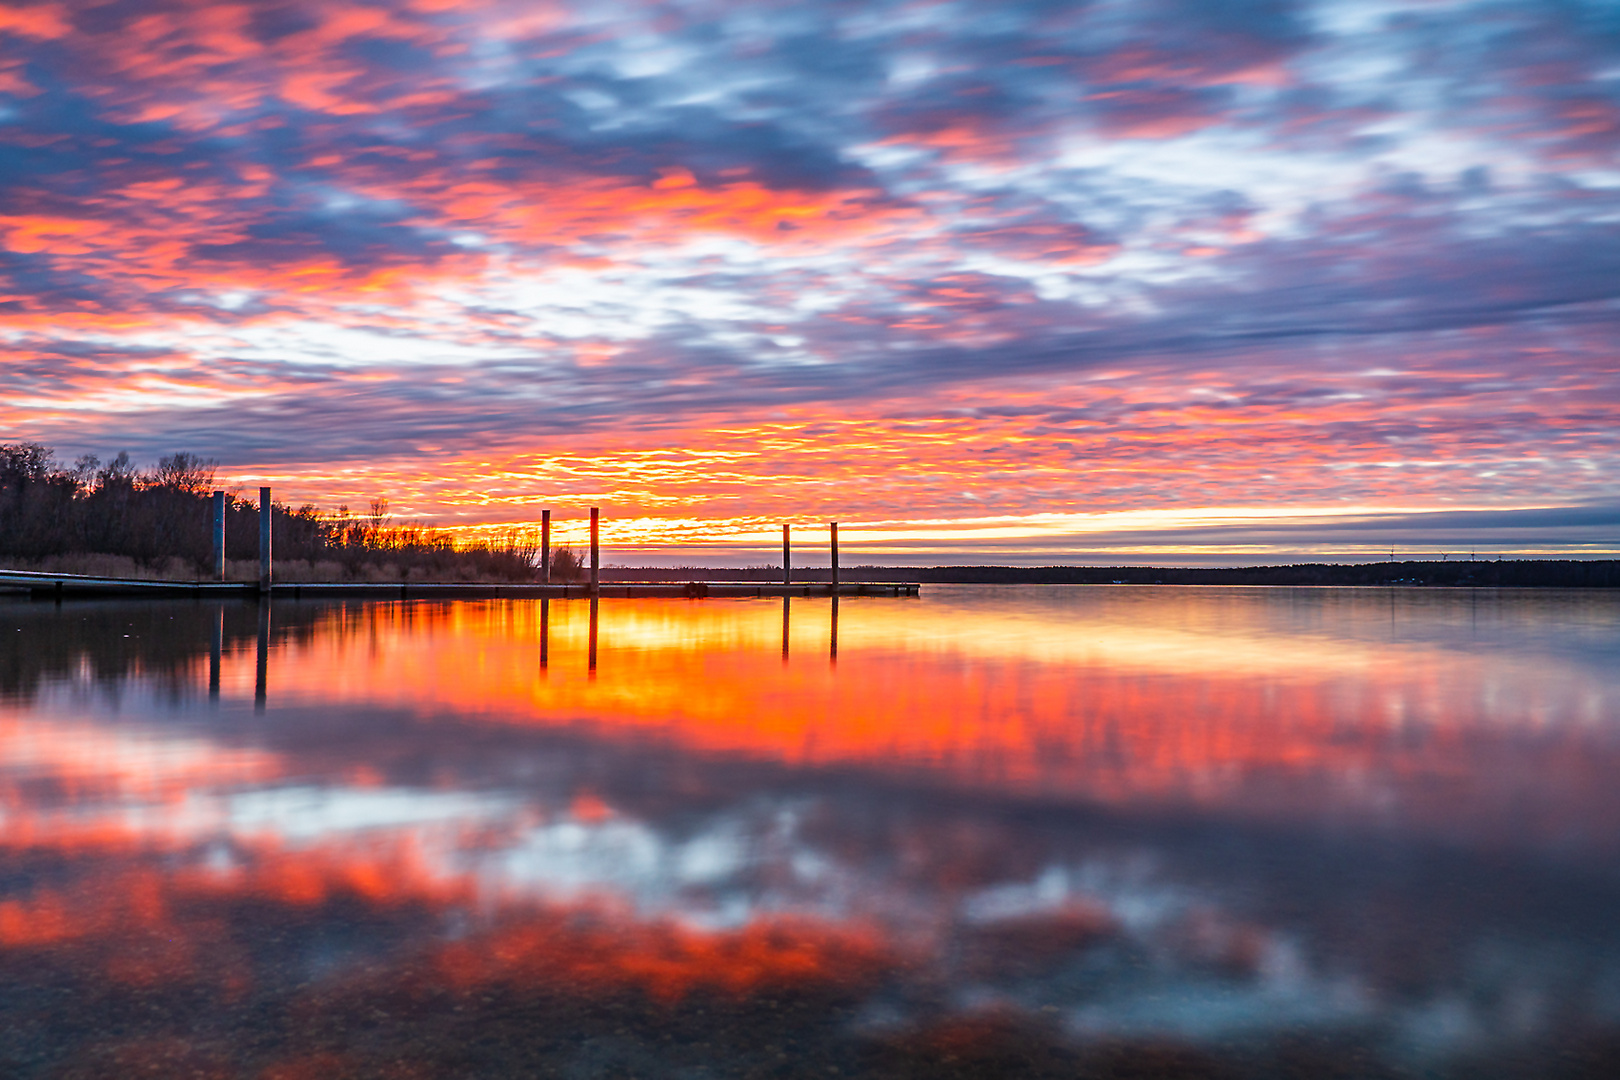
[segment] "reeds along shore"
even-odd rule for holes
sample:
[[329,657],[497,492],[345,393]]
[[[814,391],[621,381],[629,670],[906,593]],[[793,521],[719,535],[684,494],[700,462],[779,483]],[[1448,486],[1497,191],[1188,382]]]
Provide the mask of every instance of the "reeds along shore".
[[[154,469],[137,471],[125,453],[106,463],[87,456],[68,467],[57,462],[49,448],[34,443],[0,444],[0,564],[14,568],[128,577],[188,578],[209,575],[214,463],[183,452],[162,458]],[[499,543],[456,544],[448,534],[413,523],[391,523],[385,500],[375,500],[364,514],[352,514],[347,506],[327,514],[314,506],[273,505],[271,523],[278,581],[533,581],[537,576],[539,545],[531,536],[514,533]],[[250,580],[258,576],[259,509],[255,502],[227,493],[225,531],[227,578]],[[553,552],[552,581],[576,580],[581,559],[567,547]]]

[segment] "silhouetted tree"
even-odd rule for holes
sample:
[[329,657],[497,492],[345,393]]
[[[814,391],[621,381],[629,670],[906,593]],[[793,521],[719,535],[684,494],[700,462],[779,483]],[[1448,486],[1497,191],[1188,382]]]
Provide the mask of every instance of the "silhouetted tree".
[[152,486],[193,494],[203,494],[212,491],[217,463],[211,460],[205,460],[192,453],[180,452],[161,458],[150,480]]
[[554,549],[551,558],[550,581],[561,583],[579,580],[584,576],[583,556],[568,546],[560,546]]
[[[36,443],[0,444],[0,558],[29,560],[61,555],[89,553],[126,556],[148,566],[179,557],[202,569],[212,547],[209,495],[215,483],[216,463],[182,451],[162,458],[151,472],[138,472],[126,452],[105,463],[87,454],[68,469],[57,465],[49,448]],[[457,545],[449,534],[412,523],[390,525],[387,499],[372,500],[367,516],[356,518],[342,505],[336,514],[324,514],[314,505],[272,507],[272,535],[278,559],[335,562],[352,575],[388,563],[401,577],[474,575],[524,581],[533,577],[538,546],[514,532],[501,542]],[[226,502],[227,559],[257,558],[258,505],[228,494]]]

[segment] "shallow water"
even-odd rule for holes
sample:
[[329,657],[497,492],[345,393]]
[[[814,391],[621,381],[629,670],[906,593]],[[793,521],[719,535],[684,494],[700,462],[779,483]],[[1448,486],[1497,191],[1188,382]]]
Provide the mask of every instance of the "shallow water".
[[1620,1069],[1620,595],[1520,591],[933,586],[918,599],[336,603],[0,603],[0,1073],[9,1076],[1180,1076],[1612,1076]]

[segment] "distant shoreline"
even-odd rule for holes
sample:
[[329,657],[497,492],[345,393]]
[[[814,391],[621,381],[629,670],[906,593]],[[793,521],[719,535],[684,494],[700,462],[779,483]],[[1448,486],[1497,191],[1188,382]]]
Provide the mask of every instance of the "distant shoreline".
[[[909,581],[925,584],[1156,584],[1179,585],[1290,585],[1563,588],[1620,588],[1620,560],[1517,560],[1390,561],[1356,564],[1315,563],[1267,566],[1207,568],[1132,566],[1049,566],[1045,567],[961,566],[908,567],[867,565],[842,567],[839,576],[845,582]],[[781,581],[781,568],[726,569],[706,567],[650,568],[605,567],[601,572],[603,582],[654,581]],[[794,582],[829,582],[831,573],[827,567],[803,567],[792,570]]]
[[[1019,567],[990,565],[912,566],[857,565],[840,568],[840,581],[846,585],[868,584],[1111,585],[1321,586],[1493,588],[1620,588],[1620,560],[1521,560],[1391,561],[1355,564],[1314,563],[1236,567],[1074,566]],[[652,567],[605,566],[599,571],[602,584],[684,585],[688,583],[782,585],[782,568]],[[461,587],[468,589],[537,586],[538,574],[490,577],[480,581],[437,579],[416,574],[396,579],[347,580],[340,576],[324,577],[302,566],[302,572],[277,580],[278,590],[310,586],[319,591],[348,586],[358,592],[387,588],[408,589]],[[218,584],[192,575],[168,576],[148,571],[136,574],[91,575],[85,579],[132,586],[202,586],[215,591],[257,585],[251,578],[239,577]],[[830,583],[829,567],[794,567],[793,585]],[[85,576],[67,571],[26,567],[11,576],[72,579]],[[551,581],[583,588],[584,576],[553,576]]]

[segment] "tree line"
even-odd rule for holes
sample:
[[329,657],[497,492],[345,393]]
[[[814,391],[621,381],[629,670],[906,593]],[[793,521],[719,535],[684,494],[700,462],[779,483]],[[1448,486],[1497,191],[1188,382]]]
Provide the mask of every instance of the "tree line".
[[[210,573],[213,545],[211,496],[215,486],[216,463],[185,451],[163,457],[150,469],[137,469],[126,452],[105,463],[87,454],[68,466],[57,461],[51,449],[37,443],[0,444],[0,559],[16,564],[87,555],[125,557],[144,569],[175,568],[177,559],[200,576]],[[330,514],[311,504],[294,507],[278,503],[272,506],[272,546],[278,566],[302,562],[314,576],[341,579],[483,580],[526,581],[536,578],[540,552],[531,534],[514,532],[499,542],[457,543],[449,533],[416,523],[393,523],[386,499],[377,499],[361,514],[342,506]],[[257,561],[260,511],[257,502],[228,491],[225,501],[226,561]],[[579,575],[580,559],[570,548],[553,551],[553,580],[573,580]]]

